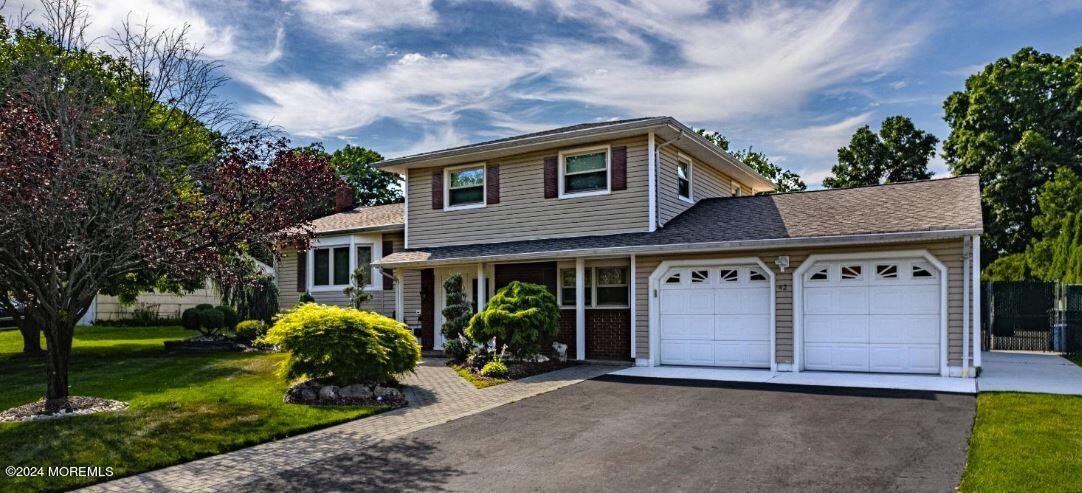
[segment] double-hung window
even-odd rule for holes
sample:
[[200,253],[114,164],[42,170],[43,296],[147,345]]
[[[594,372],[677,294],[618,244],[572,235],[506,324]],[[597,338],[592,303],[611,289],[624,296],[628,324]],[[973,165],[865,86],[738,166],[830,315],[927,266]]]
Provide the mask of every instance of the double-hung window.
[[358,245],[356,248],[356,265],[359,270],[362,283],[363,286],[372,286],[372,245]]
[[607,193],[609,189],[610,160],[610,149],[606,146],[602,147],[576,150],[560,153],[560,173],[561,177],[560,190],[560,196],[568,196]]
[[686,201],[692,201],[692,164],[690,159],[681,155],[678,159],[676,168],[677,174],[677,190],[679,198]]
[[446,189],[444,194],[446,202],[445,208],[450,209],[460,208],[481,207],[485,205],[485,167],[483,163],[446,169],[447,176],[445,177]]
[[[629,299],[628,266],[598,266],[585,268],[585,307],[590,308],[619,307],[629,306]],[[576,303],[576,268],[565,268],[560,270],[560,305],[566,307],[574,307]]]
[[313,286],[344,286],[349,284],[350,271],[349,246],[341,246],[340,247],[318,248],[313,251]]

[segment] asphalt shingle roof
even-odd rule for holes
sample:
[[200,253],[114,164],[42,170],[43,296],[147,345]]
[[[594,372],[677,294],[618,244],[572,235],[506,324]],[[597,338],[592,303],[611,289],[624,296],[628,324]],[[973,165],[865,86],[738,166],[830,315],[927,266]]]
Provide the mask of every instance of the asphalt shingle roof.
[[398,203],[385,205],[366,207],[359,207],[316,219],[311,224],[312,229],[316,234],[323,233],[367,229],[375,229],[387,227],[400,226],[404,225],[404,204]]
[[820,238],[861,235],[965,230],[971,231],[983,228],[978,176],[968,176],[866,187],[757,196],[703,199],[655,232],[522,241],[404,250],[382,258],[383,263],[423,262],[476,257],[515,255],[556,251],[685,244]]

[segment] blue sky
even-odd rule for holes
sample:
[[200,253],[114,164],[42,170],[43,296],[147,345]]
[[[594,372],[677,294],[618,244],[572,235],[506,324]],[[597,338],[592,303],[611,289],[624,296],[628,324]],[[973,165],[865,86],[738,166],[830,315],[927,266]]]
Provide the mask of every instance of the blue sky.
[[[231,80],[224,92],[242,114],[279,126],[297,143],[321,141],[332,150],[351,143],[396,156],[577,123],[639,116],[670,115],[690,125],[720,130],[738,147],[755,146],[817,187],[854,129],[866,123],[876,127],[887,115],[904,114],[942,139],[949,132],[942,118],[942,100],[985,64],[1027,45],[1064,56],[1082,44],[1082,0],[947,2],[730,2],[574,0],[335,0],[299,1],[91,0],[86,2],[94,35],[106,35],[129,13],[161,29],[189,25],[190,37],[221,63]],[[5,14],[36,3],[9,0]],[[932,165],[939,176],[948,172],[939,157]]]

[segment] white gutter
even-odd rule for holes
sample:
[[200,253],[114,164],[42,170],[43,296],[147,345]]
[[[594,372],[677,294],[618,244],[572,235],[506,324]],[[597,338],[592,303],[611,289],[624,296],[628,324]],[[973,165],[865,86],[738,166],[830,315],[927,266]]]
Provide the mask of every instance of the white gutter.
[[788,247],[819,247],[944,239],[955,238],[982,233],[982,229],[960,229],[917,232],[887,233],[827,236],[802,238],[782,238],[776,239],[672,244],[668,245],[645,245],[542,251],[511,254],[468,256],[442,259],[384,263],[374,262],[374,264],[394,268],[425,267],[436,265],[448,265],[481,261],[494,262],[524,260],[537,258],[588,257],[601,257],[628,254],[698,253],[702,252],[731,251]]
[[654,232],[657,228],[657,196],[656,192],[657,184],[657,171],[656,138],[654,132],[651,131],[648,135],[648,232]]
[[973,363],[975,368],[981,367],[981,328],[982,302],[980,294],[980,276],[981,260],[980,235],[973,235],[973,244],[972,257],[973,263],[972,272],[974,289],[973,326],[973,335],[974,339],[973,346]]
[[[664,146],[669,145],[681,140],[685,131],[681,129],[677,137],[655,146],[654,151],[656,155],[650,157],[655,161],[652,170],[655,173],[650,177],[651,183],[651,195],[650,199],[655,205],[652,212],[654,215],[651,219],[651,224],[657,226],[662,226],[656,205],[657,201],[658,185],[657,185],[659,178],[657,171],[661,162],[661,151]],[[657,228],[650,229],[653,231]]]

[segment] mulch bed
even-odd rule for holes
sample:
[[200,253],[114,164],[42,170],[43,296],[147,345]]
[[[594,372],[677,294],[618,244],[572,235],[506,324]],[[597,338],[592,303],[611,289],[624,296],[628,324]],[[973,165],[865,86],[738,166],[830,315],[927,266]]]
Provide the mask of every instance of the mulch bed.
[[125,410],[129,405],[124,402],[95,397],[75,396],[69,396],[65,405],[61,404],[58,410],[50,412],[46,408],[46,401],[43,400],[9,409],[0,413],[0,422],[11,422],[50,419],[112,411]]
[[[562,362],[555,359],[551,359],[544,362],[519,362],[513,361],[504,363],[508,369],[508,374],[504,379],[516,380],[581,364],[576,361],[566,361]],[[490,378],[480,375],[481,368],[474,368],[462,363],[448,362],[451,367],[468,369],[475,377],[486,380]]]

